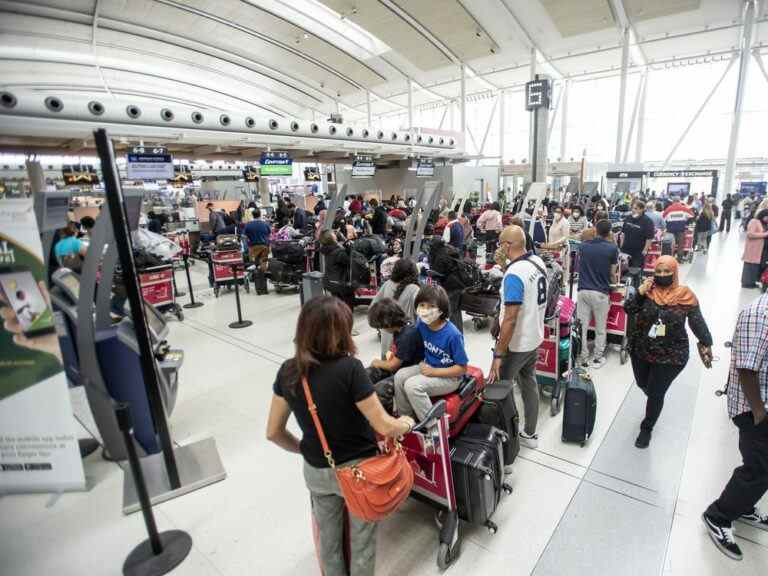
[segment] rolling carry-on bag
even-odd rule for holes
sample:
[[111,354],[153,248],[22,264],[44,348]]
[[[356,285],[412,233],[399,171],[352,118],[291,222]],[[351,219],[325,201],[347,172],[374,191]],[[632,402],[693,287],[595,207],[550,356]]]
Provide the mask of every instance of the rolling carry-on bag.
[[519,417],[513,395],[511,382],[502,381],[487,385],[483,393],[483,399],[477,414],[477,419],[480,423],[495,427],[507,434],[507,440],[503,445],[503,466],[509,466],[514,462],[519,452],[520,447],[518,433]]
[[265,272],[257,268],[252,274],[252,280],[254,284],[256,293],[258,295],[264,295],[268,294],[268,289],[267,278]]
[[574,368],[571,372],[566,388],[563,411],[562,441],[579,443],[583,446],[592,434],[594,428],[596,416],[597,398],[595,388],[590,376],[586,371]]
[[503,444],[506,439],[505,433],[493,427],[481,424],[468,424],[462,434],[455,442],[451,450],[451,465],[459,518],[471,523],[484,525],[493,533],[499,528],[490,520],[501,499],[502,490],[509,493],[511,489],[504,483],[503,458]]

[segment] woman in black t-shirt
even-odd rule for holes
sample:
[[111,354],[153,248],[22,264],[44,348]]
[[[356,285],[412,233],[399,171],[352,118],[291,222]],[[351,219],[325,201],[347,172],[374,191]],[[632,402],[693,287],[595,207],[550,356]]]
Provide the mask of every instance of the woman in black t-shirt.
[[[266,438],[289,452],[301,453],[304,459],[304,478],[311,495],[312,511],[319,529],[319,549],[324,575],[331,576],[347,574],[343,552],[343,515],[344,503],[334,470],[325,456],[308,407],[301,380],[306,377],[317,409],[317,413],[336,465],[351,465],[378,452],[374,431],[384,436],[397,437],[409,432],[415,423],[409,417],[393,418],[383,408],[361,362],[354,357],[356,349],[351,336],[352,314],[349,308],[335,297],[325,296],[313,300],[311,305],[303,308],[298,320],[295,341],[295,356],[282,364],[275,381]],[[351,574],[374,575],[376,540],[376,524],[362,521],[351,515]],[[292,412],[303,433],[299,439],[286,429],[287,421]]]

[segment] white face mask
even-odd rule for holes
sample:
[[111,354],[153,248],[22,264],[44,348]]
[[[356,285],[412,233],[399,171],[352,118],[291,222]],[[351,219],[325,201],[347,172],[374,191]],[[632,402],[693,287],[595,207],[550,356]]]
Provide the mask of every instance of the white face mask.
[[441,314],[439,309],[432,307],[420,306],[417,310],[417,314],[421,321],[426,324],[430,325],[434,323],[439,320]]

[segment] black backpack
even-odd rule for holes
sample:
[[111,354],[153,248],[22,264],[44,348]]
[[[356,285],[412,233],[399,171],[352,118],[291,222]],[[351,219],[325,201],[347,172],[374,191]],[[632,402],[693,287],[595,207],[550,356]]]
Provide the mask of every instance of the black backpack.
[[367,258],[360,252],[353,250],[350,253],[350,279],[351,285],[355,288],[366,286],[368,286],[370,282],[370,270]]
[[475,287],[481,283],[481,275],[479,269],[476,264],[464,259],[458,259],[456,266],[456,273],[462,285],[466,288]]

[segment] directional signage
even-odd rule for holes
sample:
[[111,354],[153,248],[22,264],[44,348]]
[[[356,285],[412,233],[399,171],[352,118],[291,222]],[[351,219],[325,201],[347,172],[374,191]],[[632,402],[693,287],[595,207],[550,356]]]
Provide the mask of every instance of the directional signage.
[[261,155],[260,164],[260,172],[262,176],[292,176],[292,159],[287,152],[266,152]]
[[126,170],[127,178],[133,180],[172,180],[174,177],[174,170],[172,158],[166,147],[152,147],[138,146],[132,148],[131,152],[127,155],[127,165]]
[[434,177],[434,162],[432,158],[419,158],[417,165],[417,177]]
[[372,178],[375,174],[376,166],[372,156],[368,155],[356,155],[353,161],[352,174],[352,178]]
[[530,81],[526,84],[525,92],[526,96],[526,109],[530,111],[541,108],[550,106],[551,94],[551,83],[549,79],[542,79]]
[[682,171],[652,171],[648,172],[649,177],[654,178],[680,178],[703,177],[718,177],[718,170],[684,170]]

